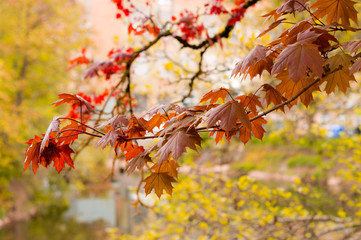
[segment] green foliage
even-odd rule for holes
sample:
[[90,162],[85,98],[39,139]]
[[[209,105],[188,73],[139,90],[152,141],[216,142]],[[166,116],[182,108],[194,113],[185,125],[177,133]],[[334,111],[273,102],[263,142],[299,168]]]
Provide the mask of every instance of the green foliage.
[[289,159],[288,159],[287,163],[288,167],[292,167],[290,168],[297,167],[316,167],[320,165],[321,164],[321,160],[320,156],[318,156],[306,155],[298,154],[293,157]]

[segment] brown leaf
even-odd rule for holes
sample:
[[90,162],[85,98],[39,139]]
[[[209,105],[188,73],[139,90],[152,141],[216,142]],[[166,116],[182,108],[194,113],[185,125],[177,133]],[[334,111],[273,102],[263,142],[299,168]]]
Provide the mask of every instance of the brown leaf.
[[243,107],[247,108],[252,112],[256,114],[257,112],[257,106],[261,108],[263,107],[260,101],[259,102],[259,97],[251,93],[248,95],[242,95],[235,98],[235,99],[239,100]]
[[361,47],[361,40],[357,40],[359,41],[351,41],[343,43],[342,45],[344,48],[344,49],[348,51],[352,54],[354,54],[358,52],[358,51]]
[[163,140],[161,148],[157,152],[154,157],[158,157],[158,164],[162,164],[163,161],[168,160],[170,155],[175,161],[180,157],[183,152],[186,152],[186,147],[190,148],[197,151],[196,145],[200,146],[202,139],[194,128],[188,129],[188,132],[186,128],[182,128],[169,135]]
[[359,60],[356,60],[350,69],[350,74],[352,74],[356,72],[361,71],[361,58],[357,59]]
[[110,119],[109,120],[102,123],[102,124],[96,127],[101,128],[109,125],[111,128],[115,128],[118,127],[119,122],[120,124],[121,122],[122,126],[126,126],[128,124],[129,120],[125,115],[116,115]]
[[273,16],[276,21],[281,15],[286,14],[304,11],[308,7],[307,0],[287,0],[286,3],[274,10],[267,14],[262,16],[263,17],[271,17]]
[[[264,84],[263,87],[262,91],[266,92],[265,97],[267,104],[268,105],[270,105],[272,103],[276,106],[288,100],[284,97],[283,97],[281,93],[270,85],[268,84]],[[279,108],[279,109],[284,112],[284,106],[283,106]],[[291,105],[288,105],[288,107],[291,107]]]
[[341,19],[342,25],[349,26],[350,26],[350,19],[356,23],[357,24],[358,24],[357,15],[357,10],[353,6],[357,3],[356,2],[349,0],[317,0],[317,2],[312,5],[311,8],[317,9],[313,14],[318,18],[320,19],[327,15],[326,22],[328,24],[330,24],[334,22],[338,22],[340,18]]
[[208,129],[209,128],[215,126],[218,122],[219,120],[220,122],[220,128],[224,129],[225,131],[229,131],[233,129],[237,128],[237,121],[240,121],[244,127],[251,129],[251,124],[250,124],[248,116],[243,107],[238,101],[232,100],[231,100],[212,109],[206,114],[207,118],[205,121]]
[[125,137],[125,135],[120,132],[119,129],[113,129],[109,131],[108,131],[105,136],[102,137],[98,142],[96,146],[100,146],[101,145],[103,149],[109,144],[112,146],[116,143],[119,138]]
[[261,75],[264,70],[268,71],[270,74],[273,63],[273,62],[272,58],[268,55],[268,49],[264,46],[260,45],[256,45],[248,54],[244,59],[237,63],[236,64],[231,74],[231,77],[237,77],[237,75],[244,75],[243,79],[248,73],[252,79],[254,77],[257,75]]
[[280,44],[281,47],[283,48],[288,45],[291,44],[296,43],[297,39],[297,35],[305,31],[313,26],[310,22],[309,20],[304,20],[297,23],[290,28],[285,31],[274,41],[268,44],[271,46],[274,46]]
[[129,175],[134,172],[137,167],[138,170],[142,170],[145,165],[146,162],[151,162],[151,157],[150,159],[149,155],[139,154],[134,158],[129,161],[128,162],[125,169],[128,175]]
[[289,76],[292,80],[297,81],[305,77],[308,67],[320,78],[322,78],[323,69],[322,67],[324,62],[318,51],[318,46],[307,42],[303,42],[299,43],[295,43],[287,46],[278,57],[276,61],[272,70],[272,75],[282,72],[288,66]]
[[163,194],[163,190],[165,190],[168,194],[172,195],[172,188],[173,190],[172,182],[177,182],[174,178],[170,176],[166,173],[160,172],[161,173],[152,172],[152,174],[142,181],[145,182],[145,187],[144,185],[146,195],[150,194],[153,189],[154,189],[156,194],[159,198]]

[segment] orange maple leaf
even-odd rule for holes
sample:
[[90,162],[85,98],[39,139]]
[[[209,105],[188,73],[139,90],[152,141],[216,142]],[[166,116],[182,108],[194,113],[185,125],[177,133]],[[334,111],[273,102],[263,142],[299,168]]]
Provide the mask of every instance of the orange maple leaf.
[[[266,92],[265,97],[267,105],[268,107],[272,102],[275,106],[282,103],[283,102],[288,100],[277,90],[270,85],[268,84],[264,84],[263,87],[262,91]],[[279,108],[279,109],[284,112],[284,106],[283,106]],[[290,108],[291,106],[289,103],[288,107]]]
[[60,144],[69,144],[73,143],[77,138],[78,140],[78,136],[81,130],[82,132],[84,127],[85,126],[80,125],[76,122],[75,121],[71,121],[70,124],[62,128],[59,132],[62,132],[60,138],[57,138]]
[[169,173],[167,174],[176,178],[178,178],[178,173],[177,168],[178,168],[181,166],[173,160],[165,160],[167,161],[163,161],[163,162],[160,166],[158,165],[160,164],[156,163],[150,168],[152,169],[156,172],[161,173],[159,172]]
[[39,159],[40,147],[42,139],[38,136],[33,137],[35,138],[29,140],[27,143],[29,146],[26,151],[25,153],[24,170],[23,168],[24,172],[30,165],[31,162],[32,164],[32,169],[34,173],[35,174],[36,174],[39,162]]
[[[289,78],[288,75],[289,75],[287,71],[284,71],[279,74],[276,77],[282,81],[276,86],[276,88],[281,94],[285,94],[285,97],[289,99],[296,95],[298,93],[314,81],[314,79],[313,75],[310,77],[303,78],[296,82]],[[313,97],[312,92],[316,91],[320,91],[319,86],[319,84],[315,84],[303,93],[302,93],[300,97],[299,97],[302,103],[307,107],[313,99]],[[289,103],[293,105],[297,104],[298,98],[291,103]]]
[[212,104],[216,103],[220,98],[223,102],[227,96],[229,92],[229,90],[225,88],[220,88],[211,91],[204,95],[200,101],[201,103],[206,101],[210,100],[210,103]]
[[153,115],[151,119],[146,122],[145,127],[148,131],[152,131],[155,127],[157,127],[159,128],[162,124],[168,120],[169,120],[167,115],[166,114],[162,114],[158,113],[154,115]]
[[152,174],[142,181],[145,182],[145,187],[144,185],[146,195],[150,194],[153,189],[154,189],[156,194],[159,198],[163,194],[163,190],[165,190],[169,195],[170,193],[171,196],[173,187],[171,183],[173,182],[177,182],[174,178],[163,172],[158,173],[156,172],[152,172]]
[[[262,140],[263,137],[265,132],[266,132],[262,126],[262,125],[267,123],[267,119],[266,121],[262,116],[261,118],[251,121],[252,128],[252,132],[254,136],[255,137],[261,140]],[[249,129],[245,128],[242,127],[239,131],[239,138],[245,145],[251,138],[251,132]],[[251,113],[250,116],[250,118],[257,116],[256,114]]]
[[325,90],[327,94],[330,94],[331,92],[335,92],[337,86],[339,90],[345,93],[346,93],[346,91],[350,86],[349,81],[356,81],[354,76],[350,73],[349,68],[351,64],[351,60],[353,59],[350,55],[342,53],[334,56],[326,60],[325,65],[329,68],[331,73],[322,79],[322,83],[325,82],[327,83],[324,90]]
[[350,26],[350,19],[356,23],[357,25],[358,23],[357,16],[357,12],[354,6],[357,3],[351,0],[319,0],[310,7],[316,9],[317,9],[313,14],[318,18],[320,19],[327,15],[326,22],[328,24],[333,24],[331,23],[338,22],[340,18],[341,19],[342,25],[349,26]]

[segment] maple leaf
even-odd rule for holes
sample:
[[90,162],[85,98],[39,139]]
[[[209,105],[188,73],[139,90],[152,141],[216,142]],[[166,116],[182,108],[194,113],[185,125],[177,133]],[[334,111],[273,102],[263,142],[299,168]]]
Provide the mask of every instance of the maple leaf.
[[172,104],[166,104],[168,105],[163,104],[159,104],[157,105],[156,105],[150,108],[143,116],[143,117],[147,115],[153,116],[154,114],[159,113],[160,109],[161,111],[162,109],[163,113],[167,112],[174,107],[173,106]]
[[251,129],[251,125],[248,116],[243,107],[238,101],[232,100],[231,100],[212,109],[206,114],[207,118],[205,121],[208,128],[212,127],[216,125],[219,120],[220,122],[219,126],[226,131],[229,131],[235,128],[237,128],[237,121],[240,121],[244,127]]
[[[270,31],[275,28],[285,20],[287,19],[283,18],[281,19],[280,19],[274,22],[270,25],[269,26],[269,27],[258,35],[257,38],[260,38],[261,37]],[[263,15],[266,16],[268,15]]]
[[127,126],[130,128],[125,132],[131,137],[142,137],[146,134],[146,130],[145,126],[147,122],[147,121],[142,118],[137,119],[134,115],[129,121]]
[[350,19],[356,23],[357,25],[358,23],[357,16],[357,12],[354,6],[357,3],[351,0],[319,0],[310,7],[316,9],[318,9],[312,14],[314,15],[318,18],[320,19],[327,15],[326,22],[328,24],[330,24],[334,22],[338,22],[340,18],[341,19],[342,25],[349,26],[350,26]]
[[290,28],[285,31],[274,41],[268,44],[271,46],[277,46],[275,45],[281,44],[280,46],[282,50],[284,47],[285,46],[295,43],[297,41],[297,37],[299,33],[301,33],[305,31],[313,26],[310,22],[309,20],[304,20],[302,21],[297,23]]
[[274,10],[267,14],[262,16],[263,17],[267,17],[269,18],[273,16],[275,20],[276,21],[281,15],[286,14],[298,12],[301,12],[307,9],[308,6],[307,1],[308,0],[287,0],[286,3]]
[[244,77],[242,79],[248,74],[249,74],[251,78],[255,77],[257,75],[261,75],[264,70],[268,71],[270,74],[273,63],[272,59],[268,54],[268,49],[264,46],[260,45],[256,45],[248,55],[244,59],[237,63],[236,64],[231,74],[231,77],[237,77],[237,75],[242,75],[242,73]]
[[151,192],[154,188],[156,194],[159,198],[163,194],[163,190],[165,190],[168,194],[172,195],[172,188],[173,190],[172,182],[177,182],[174,178],[163,172],[158,173],[156,172],[152,172],[152,174],[142,181],[145,182],[145,187],[144,185],[146,196],[151,193]]
[[[267,120],[266,120],[262,117],[251,121],[252,128],[252,132],[254,136],[255,137],[261,140],[262,140],[263,137],[265,132],[266,132],[262,126],[262,125],[267,123]],[[239,139],[245,144],[250,140],[252,135],[250,130],[242,127],[239,131]],[[252,113],[250,114],[250,118],[257,116],[256,114]]]
[[[339,45],[339,41],[332,35],[326,30],[318,28],[312,28],[305,31],[306,32],[313,32],[319,35],[315,41],[313,41],[313,43],[319,46],[318,49],[321,53],[322,54],[324,54],[331,50],[332,48],[336,49]],[[331,46],[330,41],[337,43],[336,45]]]
[[144,155],[145,154],[140,154],[138,155],[129,161],[128,162],[125,169],[128,175],[129,175],[134,172],[137,167],[138,170],[142,170],[145,165],[146,162],[151,162],[151,159],[148,154]]
[[210,136],[214,136],[212,135],[216,134],[215,141],[217,145],[222,139],[225,134],[225,132],[223,131],[217,131],[216,129],[210,133]]
[[339,90],[345,93],[346,93],[347,88],[350,88],[349,81],[356,81],[354,76],[350,73],[349,68],[351,64],[351,60],[353,59],[350,55],[342,53],[343,54],[338,54],[326,60],[325,64],[330,70],[330,74],[329,74],[325,77],[322,79],[322,83],[325,82],[327,83],[324,90],[325,90],[327,94],[330,94],[331,92],[335,92],[337,86]]
[[202,122],[200,118],[195,118],[197,117],[192,114],[190,116],[186,111],[178,116],[176,116],[166,122],[164,126],[164,129],[158,133],[160,137],[168,134],[169,132],[173,132],[175,129],[186,128],[190,128],[195,127]]
[[[263,87],[262,91],[266,92],[265,97],[267,105],[269,105],[272,103],[276,106],[287,100],[281,93],[270,85],[268,84],[264,84]],[[284,106],[283,106],[279,108],[279,109],[284,112]],[[288,107],[291,107],[291,105],[288,105]]]
[[354,63],[350,69],[350,74],[352,74],[356,72],[361,71],[361,58],[360,58],[355,62]]
[[164,160],[160,166],[158,163],[156,163],[150,168],[153,170],[158,173],[162,173],[160,172],[166,173],[171,176],[175,177],[177,180],[178,176],[178,173],[177,168],[178,168],[181,166],[177,164],[176,161],[172,160],[166,160],[165,162]]
[[132,147],[131,148],[127,148],[127,150],[125,154],[123,155],[125,155],[125,159],[128,161],[133,158],[144,152],[144,148],[143,146],[139,146],[132,144]]
[[82,132],[84,127],[84,126],[81,125],[74,121],[71,121],[70,124],[62,128],[59,132],[61,132],[61,137],[57,138],[60,144],[69,144],[73,143],[77,138],[78,140],[78,136],[81,130]]
[[40,147],[42,139],[38,136],[33,137],[35,138],[29,140],[27,143],[29,146],[26,151],[25,154],[24,167],[23,171],[25,171],[30,165],[31,162],[32,164],[32,169],[34,173],[35,174],[36,174],[39,163],[39,159]]
[[161,147],[155,155],[154,157],[158,157],[158,164],[162,164],[163,161],[167,160],[171,156],[175,161],[179,158],[183,152],[186,152],[186,147],[190,148],[197,151],[196,145],[201,146],[202,139],[199,135],[197,131],[193,128],[187,130],[186,128],[182,128],[169,135],[163,140]]
[[289,77],[295,81],[297,81],[305,77],[307,69],[310,68],[318,77],[322,78],[323,69],[322,67],[324,62],[318,51],[318,46],[308,42],[309,41],[304,41],[298,42],[288,45],[281,53],[274,64],[272,71],[272,75],[282,72],[288,65]]
[[82,52],[82,55],[81,55],[70,60],[69,61],[69,67],[68,65],[67,70],[69,70],[75,66],[78,65],[84,64],[88,65],[90,62],[90,60],[85,56],[86,50],[86,48],[83,48],[81,52]]
[[44,136],[40,147],[40,150],[39,157],[43,150],[44,150],[45,146],[48,146],[48,142],[50,134],[54,132],[56,133],[59,132],[59,128],[60,124],[59,117],[54,117],[47,130]]
[[99,124],[98,128],[101,128],[109,125],[111,128],[116,128],[120,122],[123,126],[125,126],[129,123],[129,119],[124,115],[116,115],[110,119],[109,120],[104,122],[100,125]]
[[96,146],[100,146],[101,145],[103,149],[109,144],[112,146],[114,146],[114,145],[118,140],[123,138],[126,137],[119,129],[113,129],[109,131],[108,131],[98,142]]
[[60,173],[61,170],[65,168],[65,161],[70,167],[74,168],[74,164],[73,161],[70,156],[71,153],[74,153],[74,151],[70,148],[68,144],[65,145],[57,146],[56,151],[59,153],[54,156],[50,156],[50,159],[52,159],[54,163],[53,167],[54,166],[58,173]]
[[257,106],[261,108],[262,108],[262,105],[260,101],[259,102],[259,97],[251,93],[248,95],[242,95],[235,98],[235,99],[239,100],[243,107],[247,107],[250,111],[256,114],[257,112]]
[[220,88],[211,91],[204,95],[200,101],[200,103],[210,100],[210,103],[213,104],[217,102],[219,98],[223,101],[225,101],[225,99],[227,96],[229,92],[229,90],[225,88]]
[[351,41],[343,43],[342,45],[344,48],[346,50],[353,54],[357,53],[358,51],[361,47],[361,40],[357,41]]
[[56,106],[58,106],[64,103],[77,104],[83,105],[84,104],[89,112],[93,112],[93,109],[89,102],[87,101],[82,97],[78,95],[74,95],[65,93],[61,94],[59,94],[59,100],[55,102],[51,103],[54,104]]
[[219,104],[207,104],[205,105],[199,105],[191,107],[190,106],[190,110],[193,110],[203,112],[208,111],[213,108],[219,106]]
[[[279,74],[276,77],[282,81],[276,86],[276,88],[281,94],[285,94],[285,97],[289,99],[296,95],[297,94],[314,81],[314,76],[303,78],[296,82],[291,79],[288,77],[289,75],[287,71],[284,71]],[[299,97],[302,103],[307,107],[313,99],[312,92],[316,91],[320,91],[319,86],[319,84],[315,84],[303,93],[302,93],[300,97]],[[297,104],[298,99],[297,99],[290,103],[290,104],[294,105]]]
[[145,123],[145,127],[148,131],[152,131],[154,128],[158,127],[159,128],[162,124],[168,120],[169,120],[167,115],[166,114],[162,114],[158,113],[154,115],[153,115],[151,119],[147,121],[146,125]]
[[29,167],[30,163],[32,163],[32,168],[35,175],[38,167],[39,167],[39,163],[45,167],[47,167],[53,160],[54,166],[58,173],[65,167],[65,161],[70,167],[74,168],[73,160],[71,159],[70,155],[73,151],[68,144],[60,145],[59,142],[57,144],[53,139],[49,140],[48,144],[40,154],[40,147],[42,140],[40,137],[37,136],[26,143],[30,145],[25,154],[24,171]]

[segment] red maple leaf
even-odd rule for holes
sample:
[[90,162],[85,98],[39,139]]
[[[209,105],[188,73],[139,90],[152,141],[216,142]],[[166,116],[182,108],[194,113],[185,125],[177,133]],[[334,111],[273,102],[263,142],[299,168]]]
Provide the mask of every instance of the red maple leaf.
[[35,175],[38,167],[39,167],[39,163],[45,167],[48,167],[54,161],[54,166],[58,173],[65,167],[65,161],[70,167],[74,168],[73,160],[71,159],[70,154],[75,152],[69,147],[69,144],[60,145],[58,141],[58,144],[54,139],[50,139],[47,145],[40,154],[40,148],[42,140],[39,136],[35,136],[35,138],[28,141],[29,142],[26,143],[30,145],[26,151],[25,155],[24,172],[30,165],[32,162],[32,168]]

